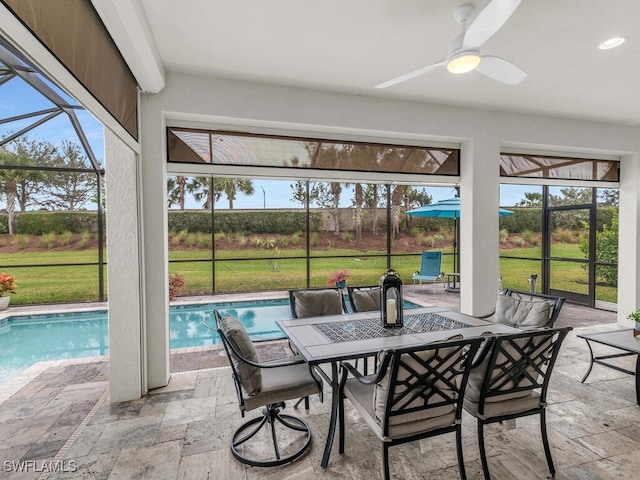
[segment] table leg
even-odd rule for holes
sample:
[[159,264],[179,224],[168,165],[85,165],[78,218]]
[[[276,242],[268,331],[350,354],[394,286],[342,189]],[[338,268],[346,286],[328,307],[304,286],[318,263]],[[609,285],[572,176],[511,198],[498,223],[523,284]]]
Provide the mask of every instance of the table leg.
[[636,392],[636,396],[637,404],[640,405],[640,355],[637,355],[636,360],[636,369],[635,378]]
[[321,466],[325,468],[328,466],[329,459],[335,434],[339,406],[338,375],[338,362],[331,362],[331,374],[332,400],[330,420],[329,428],[322,460]]
[[583,378],[582,377],[581,383],[585,383],[584,382],[587,378],[591,372],[594,362],[594,358],[592,349],[589,340],[586,340],[587,345],[589,349],[590,355],[590,363],[587,371]]

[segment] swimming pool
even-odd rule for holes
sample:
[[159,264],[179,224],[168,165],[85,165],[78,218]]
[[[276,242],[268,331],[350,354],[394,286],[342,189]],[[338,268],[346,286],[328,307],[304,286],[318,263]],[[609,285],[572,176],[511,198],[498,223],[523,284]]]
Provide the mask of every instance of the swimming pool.
[[[71,312],[55,314],[15,316],[0,321],[0,386],[36,362],[44,361],[108,355],[108,323],[106,309],[88,312]],[[222,315],[229,313],[239,319],[254,341],[271,340],[284,337],[275,320],[291,318],[288,298],[269,300],[244,301],[171,306],[169,328],[171,349],[212,345],[220,343],[217,333],[203,325],[203,319],[209,326],[215,326],[212,310],[217,309]],[[404,308],[414,308],[420,305],[405,301]]]

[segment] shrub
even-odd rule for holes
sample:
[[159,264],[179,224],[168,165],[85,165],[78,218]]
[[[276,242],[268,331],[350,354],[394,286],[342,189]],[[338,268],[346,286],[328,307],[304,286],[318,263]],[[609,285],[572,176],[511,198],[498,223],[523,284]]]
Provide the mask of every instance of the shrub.
[[186,286],[186,282],[183,276],[178,274],[173,275],[169,275],[169,300],[175,299],[178,295],[184,291]]
[[62,246],[66,246],[70,245],[73,234],[69,230],[65,231],[59,235],[59,241]]
[[[615,210],[611,220],[611,226],[604,225],[602,232],[596,232],[596,262],[601,263],[610,263],[617,264],[618,260],[618,214]],[[618,278],[617,268],[614,266],[600,265],[596,265],[596,274],[606,285],[616,287]],[[587,259],[589,255],[589,242],[588,237],[583,237],[580,242],[580,249]]]
[[429,236],[427,237],[421,237],[419,238],[419,242],[421,246],[425,246],[431,248],[435,246],[436,242],[434,238],[434,236]]
[[432,237],[435,243],[440,243],[446,240],[446,235],[442,234],[434,234]]
[[319,242],[319,236],[317,232],[313,232],[310,236],[310,240],[311,246],[317,246]]
[[522,232],[522,237],[527,243],[537,245],[537,238],[534,233],[530,230],[524,230],[526,231]]
[[38,244],[41,248],[51,249],[55,247],[56,237],[54,233],[49,233],[44,235],[39,239]]
[[15,234],[14,237],[13,241],[19,248],[24,249],[28,247],[29,243],[29,237],[28,235],[20,234]]
[[203,249],[207,249],[211,248],[212,244],[211,236],[207,234],[202,233],[198,233],[196,237],[197,237],[197,244],[198,248]]
[[516,236],[515,236],[511,238],[511,243],[516,247],[524,247],[525,245],[525,241],[522,237]]
[[563,243],[573,243],[574,241],[574,232],[571,230],[563,228],[559,228],[554,232],[554,236],[557,241]]
[[83,233],[80,240],[78,244],[79,249],[84,249],[88,247],[91,240],[91,235],[88,233]]
[[501,244],[503,244],[507,243],[509,235],[509,233],[507,229],[501,229],[499,232],[499,240]]
[[354,237],[352,233],[350,232],[343,232],[341,236],[344,241],[348,241],[350,242],[354,240]]
[[302,234],[303,233],[297,232],[296,232],[291,235],[291,241],[292,245],[299,245],[301,241],[300,238]]

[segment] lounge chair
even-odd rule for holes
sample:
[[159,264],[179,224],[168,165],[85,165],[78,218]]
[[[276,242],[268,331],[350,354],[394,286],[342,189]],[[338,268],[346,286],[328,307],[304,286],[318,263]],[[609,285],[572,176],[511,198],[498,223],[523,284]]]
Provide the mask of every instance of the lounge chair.
[[414,284],[419,281],[421,285],[423,281],[433,283],[433,290],[435,294],[435,286],[437,281],[440,281],[444,288],[444,277],[442,271],[442,252],[438,251],[422,251],[420,270],[415,272],[412,277]]

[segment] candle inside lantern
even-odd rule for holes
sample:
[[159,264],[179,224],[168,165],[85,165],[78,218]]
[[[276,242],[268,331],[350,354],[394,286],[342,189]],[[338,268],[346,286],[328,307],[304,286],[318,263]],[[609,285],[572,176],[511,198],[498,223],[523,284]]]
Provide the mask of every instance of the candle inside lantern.
[[396,300],[394,299],[388,299],[386,304],[387,306],[387,323],[390,324],[395,324],[396,322]]

